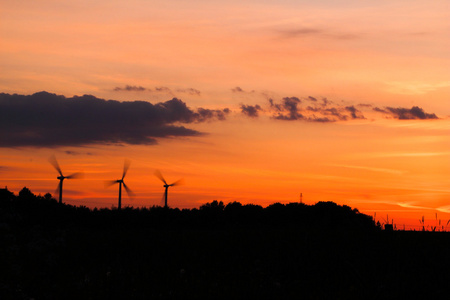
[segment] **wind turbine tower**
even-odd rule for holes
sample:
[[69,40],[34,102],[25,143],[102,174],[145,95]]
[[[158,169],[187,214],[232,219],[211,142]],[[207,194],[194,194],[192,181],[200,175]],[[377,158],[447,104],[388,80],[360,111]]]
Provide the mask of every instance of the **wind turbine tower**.
[[168,206],[168,188],[172,186],[180,185],[183,181],[184,180],[180,179],[175,182],[171,184],[168,184],[164,178],[159,170],[156,170],[155,172],[155,176],[159,178],[164,184],[165,191],[164,194],[164,208],[167,208]]
[[58,187],[55,194],[59,194],[59,203],[62,204],[63,184],[64,179],[75,179],[84,177],[82,172],[77,172],[72,174],[68,176],[64,176],[60,167],[54,155],[52,155],[48,160],[57,171],[58,172],[60,176],[56,177],[59,181]]
[[121,204],[122,190],[122,186],[123,186],[130,198],[134,196],[134,194],[129,187],[125,184],[124,179],[126,175],[128,170],[131,163],[129,160],[125,160],[124,164],[123,173],[121,179],[109,181],[104,184],[107,186],[109,186],[119,183],[119,187],[118,204],[118,210],[121,210]]

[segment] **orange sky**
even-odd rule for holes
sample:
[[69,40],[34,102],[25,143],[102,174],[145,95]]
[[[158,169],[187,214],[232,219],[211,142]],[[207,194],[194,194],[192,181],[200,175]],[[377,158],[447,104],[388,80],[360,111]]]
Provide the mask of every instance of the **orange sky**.
[[[186,184],[169,189],[169,205],[179,207],[196,207],[213,199],[265,205],[278,201],[284,203],[298,201],[302,192],[304,202],[330,201],[355,207],[382,220],[388,214],[401,229],[404,224],[418,226],[422,216],[433,225],[437,215],[445,224],[450,218],[450,96],[450,9],[448,1],[311,1],[119,1],[44,1],[7,1],[0,9],[0,92],[25,95],[45,91],[68,97],[87,94],[103,99],[126,101],[142,100],[156,104],[177,97],[191,109],[231,109],[225,120],[211,119],[182,125],[206,134],[201,136],[177,136],[157,138],[158,145],[143,145],[91,143],[86,144],[20,147],[0,142],[0,183],[17,193],[24,185],[36,193],[54,192],[57,185],[56,172],[47,161],[51,154],[55,154],[65,174],[83,170],[86,179],[64,181],[64,200],[70,204],[104,207],[117,206],[117,187],[104,188],[104,180],[119,179],[125,157],[133,162],[125,181],[137,195],[132,201],[125,196],[122,204],[137,206],[159,205],[163,194],[162,184],[152,173],[159,168],[169,183],[183,177]],[[303,118],[275,120],[278,113],[269,101],[282,106],[284,97],[298,97]],[[385,107],[410,109],[415,105],[427,114],[434,114],[440,119],[417,119],[401,120]],[[320,103],[325,98],[330,102],[328,109],[334,108],[347,115],[347,121],[318,122]],[[258,117],[248,117],[240,111],[242,104],[261,107]],[[352,118],[347,107],[355,107],[364,118]],[[315,105],[316,112],[307,109],[307,105]],[[288,116],[286,105],[281,113]],[[10,130],[6,124],[1,132]]]

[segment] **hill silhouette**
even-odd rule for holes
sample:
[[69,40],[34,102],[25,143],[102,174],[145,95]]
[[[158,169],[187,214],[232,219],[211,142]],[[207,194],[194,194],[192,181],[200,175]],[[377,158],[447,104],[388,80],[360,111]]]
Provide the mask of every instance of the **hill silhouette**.
[[284,299],[296,298],[313,299],[362,299],[444,296],[448,293],[450,236],[443,232],[383,232],[374,223],[372,218],[346,206],[341,206],[331,202],[320,202],[314,205],[277,203],[264,208],[258,205],[243,205],[237,202],[226,204],[216,201],[203,205],[199,209],[153,208],[96,209],[60,204],[49,194],[36,196],[25,187],[17,196],[5,189],[0,189],[0,299],[108,299],[115,298],[138,299],[231,299],[241,298]]

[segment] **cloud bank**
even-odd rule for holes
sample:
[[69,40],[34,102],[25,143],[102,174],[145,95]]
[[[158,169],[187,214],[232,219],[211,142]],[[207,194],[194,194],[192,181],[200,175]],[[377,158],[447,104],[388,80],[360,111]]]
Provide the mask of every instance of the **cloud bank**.
[[[0,94],[0,147],[42,147],[79,146],[93,144],[132,144],[151,145],[157,143],[157,138],[168,137],[195,136],[203,134],[195,130],[184,127],[180,123],[188,124],[216,120],[224,120],[230,109],[216,110],[200,108],[192,111],[181,99],[174,98],[168,101],[154,104],[143,101],[122,102],[111,100],[100,99],[90,95],[76,96],[70,98],[45,92],[40,92],[32,95]],[[130,87],[131,90],[139,87]]]
[[429,119],[439,119],[437,115],[433,113],[428,113],[418,106],[413,106],[412,108],[396,107],[398,108],[390,107],[381,108],[365,103],[353,104],[351,105],[342,101],[338,103],[324,98],[318,98],[310,96],[300,98],[292,96],[282,98],[278,100],[268,97],[267,110],[259,105],[250,105],[240,104],[241,113],[247,116],[255,118],[259,116],[259,112],[264,112],[270,115],[274,119],[278,120],[293,121],[298,120],[310,122],[318,122],[322,123],[342,121],[361,120],[366,119],[365,114],[370,115],[370,118],[376,118],[376,114],[381,114],[385,118],[394,118],[400,120],[413,120],[418,119],[422,120]]

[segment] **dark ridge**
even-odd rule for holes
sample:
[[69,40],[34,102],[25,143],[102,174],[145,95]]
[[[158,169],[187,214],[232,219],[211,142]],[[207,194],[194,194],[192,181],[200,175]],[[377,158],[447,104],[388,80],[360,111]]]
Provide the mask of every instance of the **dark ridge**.
[[372,218],[346,206],[340,206],[331,202],[320,202],[315,205],[295,203],[285,205],[277,203],[266,208],[256,205],[243,205],[237,202],[225,205],[215,200],[196,209],[166,209],[159,207],[146,208],[96,209],[60,204],[49,194],[36,196],[25,187],[17,196],[6,189],[0,189],[0,299],[258,299],[361,299],[437,297],[442,298],[448,295],[450,235],[443,232],[382,232],[374,223]]

